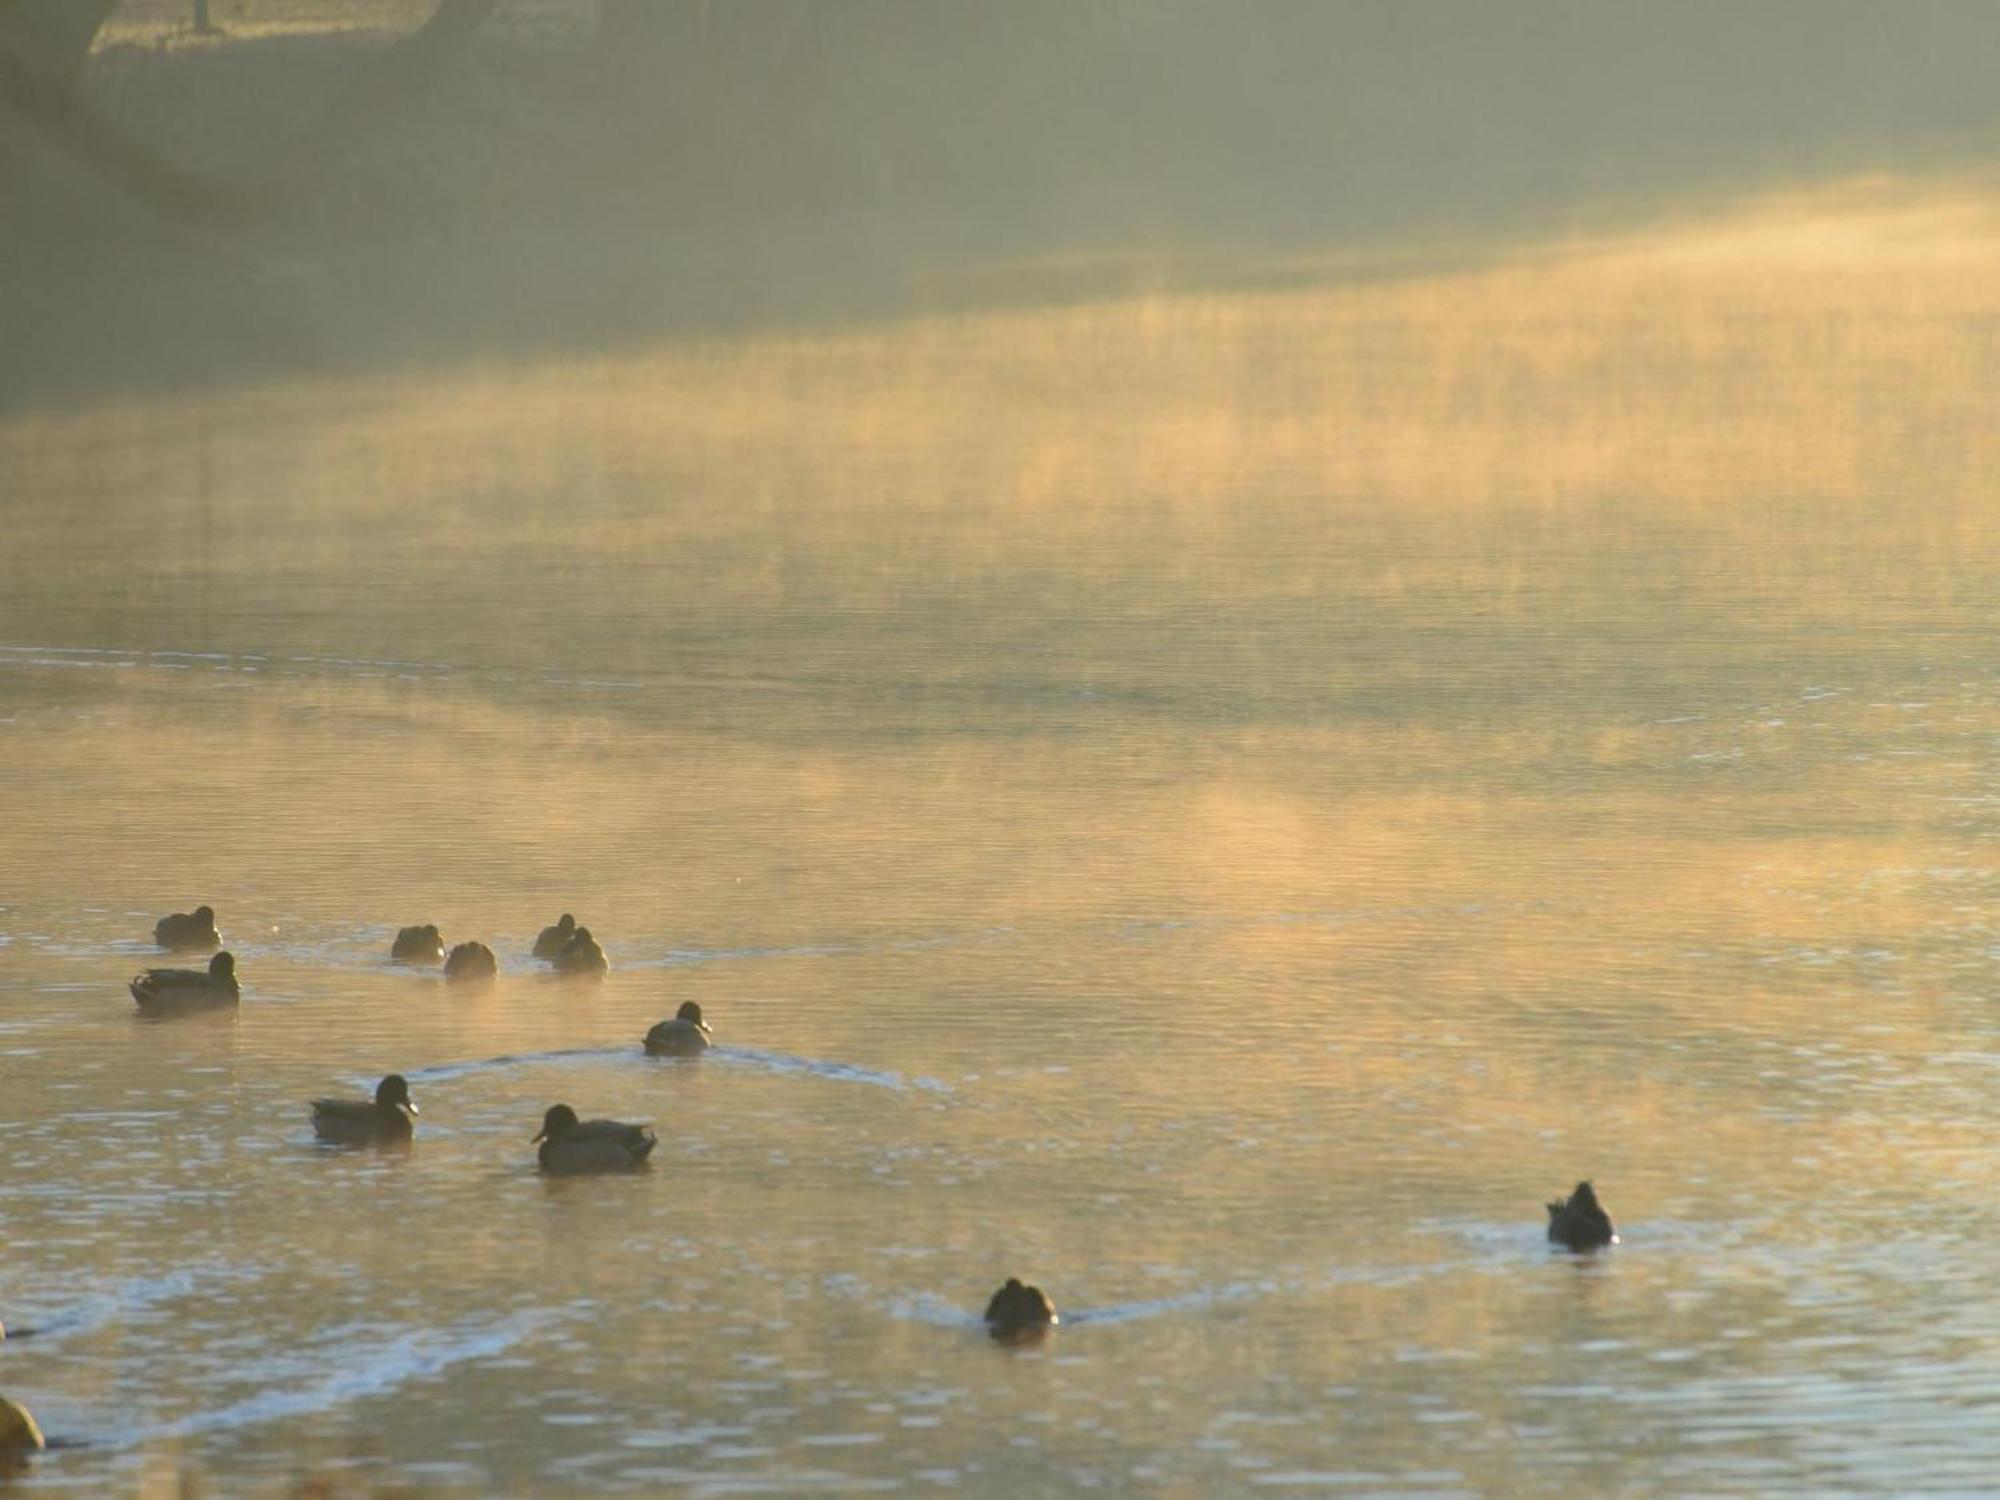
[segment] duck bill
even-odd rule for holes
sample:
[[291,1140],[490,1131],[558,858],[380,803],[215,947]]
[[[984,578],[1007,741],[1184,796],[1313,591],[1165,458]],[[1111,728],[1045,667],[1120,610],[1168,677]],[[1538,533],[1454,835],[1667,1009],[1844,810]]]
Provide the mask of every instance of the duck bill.
[[404,1100],[401,1106],[410,1116],[414,1117],[419,1115],[420,1111],[417,1105],[413,1101]]
[[547,1140],[547,1131],[545,1129],[536,1133],[531,1139],[531,1144],[537,1144]]

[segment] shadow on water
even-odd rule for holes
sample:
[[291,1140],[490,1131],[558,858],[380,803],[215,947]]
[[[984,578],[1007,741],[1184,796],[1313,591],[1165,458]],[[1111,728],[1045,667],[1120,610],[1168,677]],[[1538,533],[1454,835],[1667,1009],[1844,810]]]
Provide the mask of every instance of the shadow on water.
[[[20,230],[0,304],[17,356],[0,367],[0,404],[28,405],[165,382],[591,350],[750,328],[891,319],[940,308],[1063,303],[1156,288],[1267,285],[1273,263],[1332,248],[1360,256],[1339,274],[1399,274],[1413,263],[1394,246],[1431,242],[1419,268],[1474,258],[1581,216],[1634,215],[1686,194],[1990,159],[1992,28],[1973,0],[1911,7],[1892,29],[1855,0],[1774,0],[1757,8],[1536,0],[1513,7],[1279,1],[1139,7],[935,5],[920,23],[883,4],[718,7],[693,37],[669,19],[593,45],[586,23],[556,46],[489,25],[423,99],[302,163],[245,149],[245,119],[271,143],[294,143],[384,40],[355,29],[238,35],[174,49],[133,32],[99,48],[82,75],[85,105],[200,175],[279,175],[289,211],[259,225],[165,223],[42,146],[9,154],[0,186]],[[789,9],[782,36],[749,35]]]

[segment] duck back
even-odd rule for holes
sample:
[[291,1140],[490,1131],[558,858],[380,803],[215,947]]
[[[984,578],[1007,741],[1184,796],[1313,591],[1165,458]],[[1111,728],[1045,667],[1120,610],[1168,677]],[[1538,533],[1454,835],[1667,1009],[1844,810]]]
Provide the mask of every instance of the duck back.
[[311,1102],[313,1129],[320,1140],[338,1144],[363,1145],[407,1141],[413,1139],[413,1124],[401,1110],[366,1101],[339,1099],[316,1099]]
[[1548,1240],[1571,1251],[1595,1250],[1617,1242],[1617,1235],[1613,1221],[1598,1199],[1591,1182],[1583,1181],[1570,1196],[1549,1201],[1546,1206],[1549,1215]]

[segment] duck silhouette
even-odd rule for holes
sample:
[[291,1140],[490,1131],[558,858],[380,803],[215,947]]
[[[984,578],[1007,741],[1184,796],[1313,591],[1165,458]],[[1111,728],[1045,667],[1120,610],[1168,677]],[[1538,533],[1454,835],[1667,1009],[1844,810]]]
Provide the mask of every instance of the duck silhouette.
[[602,975],[608,972],[610,967],[607,956],[588,929],[579,925],[553,961],[558,973],[578,975]]
[[577,931],[577,924],[573,915],[564,912],[556,923],[541,930],[533,945],[532,956],[538,959],[554,961]]
[[240,987],[236,976],[234,955],[225,951],[214,955],[206,971],[163,968],[148,969],[132,979],[127,987],[142,1013],[157,1014],[235,1004],[240,1000]]
[[312,1100],[312,1122],[316,1136],[325,1142],[352,1145],[375,1145],[408,1142],[413,1134],[412,1117],[420,1113],[409,1095],[407,1081],[400,1073],[386,1076],[378,1085],[373,1100],[326,1098]]
[[391,960],[398,963],[419,964],[439,963],[445,959],[446,953],[439,928],[434,923],[418,926],[407,926],[400,929],[392,944]]
[[444,976],[449,981],[468,981],[493,978],[497,973],[497,961],[492,949],[482,942],[473,941],[457,944],[452,948],[444,963]]
[[1549,1223],[1547,1233],[1549,1241],[1573,1252],[1594,1250],[1616,1243],[1618,1238],[1613,1221],[1598,1199],[1591,1181],[1580,1181],[1568,1199],[1559,1198],[1548,1202]]
[[222,940],[214,920],[214,911],[207,905],[200,905],[192,913],[174,913],[162,918],[155,924],[154,939],[157,946],[174,951],[212,951],[222,946]]
[[644,1040],[645,1051],[651,1056],[697,1056],[711,1045],[712,1031],[703,1020],[701,1006],[692,1000],[682,1004],[673,1018],[659,1022],[649,1029]]
[[1010,1277],[989,1301],[983,1319],[994,1339],[1006,1342],[1022,1342],[1039,1338],[1061,1321],[1051,1298],[1038,1286]]
[[542,1171],[553,1176],[634,1171],[644,1167],[657,1139],[647,1126],[604,1119],[582,1121],[568,1104],[557,1104],[546,1111],[542,1128],[532,1139],[539,1144],[538,1161]]

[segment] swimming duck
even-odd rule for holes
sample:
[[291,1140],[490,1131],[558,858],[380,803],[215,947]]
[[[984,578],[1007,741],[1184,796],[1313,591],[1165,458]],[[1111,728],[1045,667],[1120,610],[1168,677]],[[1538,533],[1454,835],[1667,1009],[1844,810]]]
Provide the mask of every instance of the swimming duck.
[[646,1052],[651,1055],[680,1056],[698,1055],[711,1045],[712,1031],[703,1020],[700,1004],[688,1000],[680,1006],[675,1017],[655,1024],[647,1033],[644,1042]]
[[537,937],[531,953],[534,958],[555,961],[577,931],[577,926],[574,916],[565,912],[554,925],[544,928]]
[[426,964],[444,961],[446,955],[440,932],[435,923],[419,926],[407,926],[400,929],[392,945],[391,961],[401,963]]
[[402,1075],[391,1074],[380,1081],[372,1101],[326,1098],[312,1100],[312,1122],[317,1138],[340,1144],[363,1145],[398,1143],[410,1140],[413,1133],[412,1117],[420,1113],[409,1095],[407,1082]]
[[213,909],[207,905],[200,905],[191,913],[173,913],[159,920],[154,927],[154,940],[159,947],[173,951],[212,951],[221,947],[222,940],[215,924]]
[[554,966],[558,972],[570,974],[605,974],[610,967],[604,951],[587,928],[579,926],[554,959]]
[[454,945],[445,961],[443,974],[448,981],[467,981],[492,978],[497,974],[497,960],[492,950],[482,942],[473,941]]
[[1010,1277],[989,1301],[983,1318],[994,1339],[1010,1342],[1029,1340],[1043,1335],[1060,1320],[1052,1301],[1040,1287]]
[[47,1445],[37,1422],[27,1409],[9,1398],[0,1397],[0,1473],[12,1473],[24,1468],[30,1455],[43,1451]]
[[656,1142],[655,1134],[646,1126],[610,1120],[580,1121],[571,1106],[559,1103],[546,1111],[542,1129],[531,1139],[540,1145],[538,1158],[542,1172],[557,1175],[632,1171],[643,1167]]
[[1618,1238],[1613,1221],[1598,1199],[1591,1182],[1581,1181],[1567,1199],[1556,1199],[1547,1203],[1549,1222],[1547,1233],[1550,1242],[1578,1252],[1596,1249],[1616,1243]]
[[241,995],[233,955],[225,951],[214,955],[206,971],[160,968],[146,970],[129,982],[129,990],[142,1012],[157,1013],[237,1003]]

